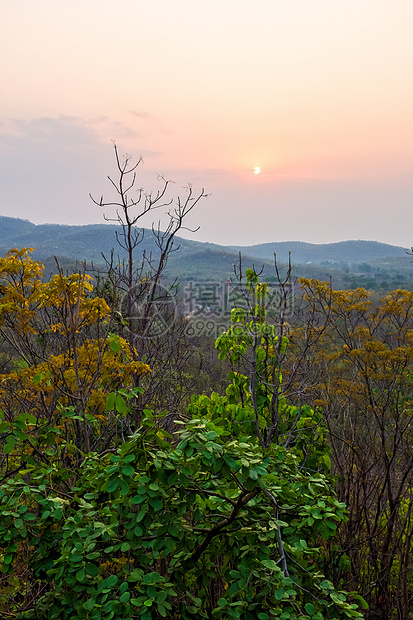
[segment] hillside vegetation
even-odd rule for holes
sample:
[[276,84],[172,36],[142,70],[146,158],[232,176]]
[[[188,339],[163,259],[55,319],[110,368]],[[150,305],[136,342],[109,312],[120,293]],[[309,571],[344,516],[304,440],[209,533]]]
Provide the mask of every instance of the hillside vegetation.
[[[118,218],[117,230],[110,226],[39,226],[11,218],[2,218],[3,244],[37,246],[36,256],[26,247],[7,248],[0,264],[0,616],[16,620],[276,620],[410,620],[413,603],[413,293],[408,286],[382,290],[396,280],[412,281],[410,256],[388,256],[388,247],[370,242],[337,243],[340,256],[350,260],[357,248],[365,249],[359,263],[334,263],[334,251],[295,267],[269,258],[275,244],[263,259],[250,256],[241,261],[237,250],[179,239],[186,217],[206,193],[187,187],[182,197],[168,199],[169,181],[155,194],[133,191],[137,165],[119,156],[115,145],[117,197],[97,201],[98,206],[112,206]],[[166,229],[141,230],[139,218],[165,204],[169,208]],[[45,266],[38,257],[43,252],[61,257]],[[374,292],[358,285],[369,281]]]
[[[279,265],[287,265],[290,254],[294,269],[294,277],[332,278],[336,287],[352,287],[363,286],[372,290],[387,290],[413,287],[412,260],[403,248],[372,241],[349,241],[330,244],[312,244],[301,242],[278,242],[247,246],[221,246],[177,237],[177,243],[180,247],[179,253],[171,255],[165,275],[170,279],[206,281],[224,281],[232,277],[241,251],[246,268],[254,265],[259,271],[263,266],[265,277],[273,278],[274,252]],[[116,243],[115,232],[118,228],[112,224],[100,224],[81,226],[72,226],[51,224],[35,225],[28,221],[15,218],[0,217],[0,251],[4,256],[11,247],[35,247],[34,256],[44,263],[47,271],[55,271],[54,255],[66,266],[76,270],[76,265],[83,261],[99,265],[103,263],[102,254],[109,256],[114,246],[122,259],[126,254]],[[158,249],[154,243],[151,231],[147,230],[140,245],[140,251],[157,256]]]

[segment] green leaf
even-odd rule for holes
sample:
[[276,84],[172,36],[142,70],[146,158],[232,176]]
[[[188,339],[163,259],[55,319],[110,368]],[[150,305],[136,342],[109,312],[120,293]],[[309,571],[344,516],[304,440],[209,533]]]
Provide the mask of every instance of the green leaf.
[[116,575],[110,575],[106,580],[106,586],[110,588],[113,588],[117,583],[118,579]]
[[120,482],[118,477],[113,476],[113,477],[110,478],[108,484],[105,489],[105,490],[107,493],[111,493],[115,491],[118,487]]
[[224,455],[224,460],[229,467],[234,470],[238,470],[240,467],[240,466],[234,458],[227,455]]
[[364,609],[369,609],[369,605],[368,604],[363,597],[359,595],[354,593],[350,593],[351,597]]
[[324,454],[322,458],[323,461],[326,466],[330,471],[331,468],[331,459],[329,455],[328,454]]
[[130,489],[128,482],[122,478],[120,479],[121,495],[127,495],[129,492],[129,487]]
[[133,466],[129,465],[124,465],[121,470],[123,475],[128,476],[133,476],[135,472],[135,468]]
[[6,443],[3,449],[5,453],[9,454],[10,453],[12,452],[15,446],[16,441],[16,437],[13,435],[9,435],[6,440]]
[[305,610],[308,614],[312,615],[315,614],[315,610],[316,612],[314,605],[310,604],[312,603],[307,603],[305,606]]
[[138,504],[142,503],[146,501],[146,496],[141,495],[137,495],[133,497],[131,501],[134,504]]
[[114,334],[109,334],[108,336],[108,340],[110,349],[112,352],[117,353],[120,351],[121,347],[120,341],[118,336]]
[[119,589],[120,593],[121,595],[129,589],[129,586],[127,582],[125,580],[121,585]]
[[231,577],[237,579],[241,578],[241,573],[239,571],[235,570],[231,570],[229,573]]
[[85,567],[86,574],[87,574],[90,576],[94,577],[98,575],[99,571],[97,566],[91,563],[87,563]]
[[81,568],[76,574],[76,579],[81,582],[85,579],[85,568]]
[[233,582],[230,587],[227,591],[228,595],[231,596],[235,594],[241,589],[239,583],[240,582]]
[[88,611],[92,611],[93,607],[94,607],[96,602],[94,598],[92,597],[91,597],[83,604],[83,608]]
[[158,499],[149,499],[149,503],[153,508],[156,511],[158,511],[162,509],[163,507],[163,503]]
[[106,401],[106,410],[109,411],[113,411],[115,407],[116,392],[113,392],[108,394]]
[[162,581],[163,581],[163,579],[161,575],[157,572],[152,572],[144,575],[142,583],[147,584],[158,583]]
[[140,580],[143,574],[143,571],[140,569],[135,569],[130,573],[129,580],[129,581],[133,582],[138,581]]
[[173,524],[172,524],[168,526],[168,532],[171,536],[176,538],[179,537],[180,533],[179,529]]
[[146,514],[146,508],[144,507],[142,507],[139,512],[136,518],[136,522],[138,523],[142,521],[145,518]]
[[122,395],[118,393],[117,395],[116,393],[115,403],[116,409],[118,413],[123,414],[127,414],[128,410],[128,408],[126,404],[126,402]]

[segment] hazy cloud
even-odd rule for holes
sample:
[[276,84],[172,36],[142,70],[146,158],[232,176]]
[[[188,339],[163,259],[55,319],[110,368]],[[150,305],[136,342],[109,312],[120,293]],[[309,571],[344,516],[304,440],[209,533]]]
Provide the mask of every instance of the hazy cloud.
[[105,184],[105,177],[112,168],[112,154],[110,141],[106,145],[95,131],[81,119],[73,116],[61,116],[56,118],[46,117],[32,119],[28,121],[13,119],[0,129],[0,181],[2,189],[1,202],[1,214],[26,218],[36,223],[44,222],[85,223],[97,220],[96,211],[88,197],[88,193]]
[[[378,182],[289,177],[265,177],[265,171],[257,177],[243,169],[239,174],[213,167],[200,170],[194,166],[183,169],[170,166],[157,170],[152,164],[140,167],[137,186],[157,191],[157,171],[176,182],[170,186],[171,196],[184,195],[187,182],[192,182],[195,194],[203,187],[211,196],[201,203],[188,222],[189,227],[202,226],[196,239],[226,244],[235,243],[247,244],[276,240],[335,241],[347,239],[374,239],[410,247],[413,212],[411,208],[412,177],[407,174],[403,180]],[[0,214],[24,218],[36,223],[50,222],[80,224],[103,221],[103,212],[89,199],[89,192],[98,199],[102,194],[109,199],[113,198],[107,175],[116,175],[111,138],[118,136],[123,125],[98,116],[92,121],[75,116],[43,117],[28,120],[12,119],[0,126]],[[135,162],[140,154],[131,144],[125,148],[119,136],[118,146],[120,155],[130,150]],[[143,150],[144,160],[158,157],[160,152]],[[106,139],[102,138],[109,128],[114,132]]]
[[132,115],[139,118],[151,118],[151,116],[148,112],[142,111],[137,111],[131,110],[130,113]]

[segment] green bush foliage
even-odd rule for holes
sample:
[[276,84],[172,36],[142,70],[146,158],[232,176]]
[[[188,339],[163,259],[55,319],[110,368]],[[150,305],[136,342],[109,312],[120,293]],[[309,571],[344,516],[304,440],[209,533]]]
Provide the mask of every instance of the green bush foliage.
[[[334,537],[346,514],[345,506],[336,499],[329,470],[330,458],[322,415],[308,406],[296,407],[277,397],[276,430],[272,408],[274,390],[278,395],[278,378],[271,390],[261,377],[277,377],[277,351],[288,345],[286,338],[278,342],[274,328],[266,325],[262,302],[266,291],[251,271],[248,284],[256,299],[251,312],[234,312],[234,326],[216,343],[223,358],[252,352],[255,383],[243,373],[231,372],[226,394],[193,397],[186,419],[177,420],[171,435],[162,428],[162,419],[149,409],[144,409],[138,429],[125,440],[113,438],[111,447],[101,451],[83,450],[67,430],[70,423],[88,414],[61,404],[59,423],[25,413],[4,417],[0,427],[1,448],[5,456],[0,489],[0,553],[2,576],[0,611],[3,617],[31,620],[191,619],[226,618],[253,620],[312,620],[362,618],[357,604],[365,605],[363,599],[335,589],[333,576],[323,574],[324,542]],[[120,420],[130,416],[143,388],[123,388],[107,393],[105,413]],[[94,417],[89,428],[96,432]]]

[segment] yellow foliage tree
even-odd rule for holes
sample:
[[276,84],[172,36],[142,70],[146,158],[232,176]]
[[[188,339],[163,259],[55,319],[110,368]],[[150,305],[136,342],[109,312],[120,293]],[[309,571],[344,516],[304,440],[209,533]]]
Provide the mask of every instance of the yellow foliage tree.
[[[12,368],[0,375],[0,405],[5,419],[11,421],[16,414],[23,411],[35,416],[37,422],[32,432],[37,432],[42,422],[53,423],[75,438],[75,448],[87,452],[93,447],[104,447],[118,429],[119,419],[125,409],[120,402],[110,410],[106,407],[108,396],[116,390],[126,390],[125,398],[136,383],[136,377],[151,372],[147,365],[137,360],[136,352],[126,340],[112,333],[112,312],[105,300],[94,295],[92,277],[82,272],[65,276],[61,271],[49,281],[44,280],[44,266],[30,257],[31,249],[11,250],[5,258],[0,259],[0,334],[8,344],[11,355]],[[125,425],[131,430],[129,420],[122,420]]]
[[413,470],[413,291],[394,290],[378,301],[364,289],[334,291],[328,283],[302,279],[305,310],[302,324],[291,336],[297,350],[303,349],[304,335],[311,328],[314,334],[311,365],[307,365],[306,383],[308,396],[322,406],[330,431],[334,472],[339,476],[340,499],[349,505],[350,519],[341,529],[342,545],[352,563],[340,565],[351,570],[341,574],[355,587],[360,586],[373,608],[380,611],[376,618],[391,618],[397,606],[397,618],[408,618],[411,597],[413,593],[412,565],[413,515],[412,506]]

